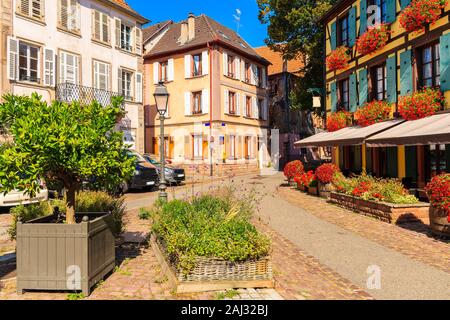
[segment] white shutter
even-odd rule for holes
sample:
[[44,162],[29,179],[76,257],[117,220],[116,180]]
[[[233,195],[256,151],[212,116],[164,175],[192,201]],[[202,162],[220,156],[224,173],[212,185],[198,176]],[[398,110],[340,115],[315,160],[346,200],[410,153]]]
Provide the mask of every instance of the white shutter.
[[224,89],[224,112],[225,114],[229,114],[229,91],[226,89]]
[[136,98],[136,102],[141,103],[142,103],[143,87],[142,83],[143,81],[142,77],[142,73],[136,73],[136,80],[135,78],[136,84],[136,95],[135,93]]
[[174,59],[172,58],[168,60],[168,81],[174,81]]
[[121,68],[118,68],[118,92],[121,96],[123,92],[122,87],[122,72]]
[[76,0],[70,0],[69,4],[70,4],[69,8],[67,8],[68,10],[68,21],[67,28],[72,31],[77,31],[79,30],[79,26],[78,1]]
[[186,79],[191,78],[191,59],[192,59],[191,55],[185,55],[184,60],[185,73],[185,77]]
[[30,0],[18,0],[18,9],[21,13],[26,15],[30,15]]
[[223,73],[224,75],[228,76],[228,56],[227,52],[224,51],[223,54]]
[[159,64],[160,66],[159,62],[154,62],[153,65],[153,82],[154,84],[158,84],[159,82]]
[[100,85],[99,67],[99,63],[98,61],[94,61],[94,88],[98,89],[101,88]]
[[251,65],[251,83],[252,85],[256,85],[257,83],[256,79],[257,69],[256,65],[252,64]]
[[115,43],[117,48],[120,48],[121,46],[121,20],[119,18],[115,17],[114,19],[115,23]]
[[235,62],[234,60],[235,66],[235,78],[239,80],[240,80],[241,70],[240,72],[241,68],[240,70],[241,61],[240,58],[235,58]]
[[93,10],[92,13],[92,37],[96,40],[102,40],[101,33],[101,14],[99,11],[95,10]]
[[241,97],[240,93],[237,93],[236,96],[236,115],[240,116],[241,104]]
[[135,27],[135,53],[139,55],[143,54],[142,53],[142,30],[137,27]]
[[110,21],[110,17],[107,14],[103,13],[101,15],[101,27],[102,41],[109,43],[111,43]]
[[191,115],[191,93],[189,92],[185,92],[185,115],[187,116]]
[[256,97],[252,97],[252,116],[254,119],[258,119],[258,112],[259,114],[258,109],[257,99]]
[[203,51],[202,54],[202,75],[207,75],[209,72],[209,62],[208,51]]
[[267,79],[266,68],[264,67],[260,70],[262,70],[262,88],[265,88],[263,89],[267,88]]
[[49,86],[55,86],[55,54],[53,49],[45,48],[44,49],[44,85]]
[[12,37],[8,37],[7,40],[7,53],[8,51],[7,60],[7,64],[8,66],[7,71],[7,75],[8,79],[13,80],[18,80],[18,76],[19,72],[18,73],[19,63],[19,41],[16,39]]
[[58,5],[59,3],[59,8],[58,15],[59,21],[58,21],[61,27],[68,28],[68,23],[69,19],[68,14],[69,1],[71,0],[59,0]]
[[209,91],[208,89],[204,89],[203,91],[202,89],[202,101],[201,99],[202,107],[202,113],[204,114],[208,114],[209,112],[209,105],[210,107],[209,99],[210,99],[209,95]]

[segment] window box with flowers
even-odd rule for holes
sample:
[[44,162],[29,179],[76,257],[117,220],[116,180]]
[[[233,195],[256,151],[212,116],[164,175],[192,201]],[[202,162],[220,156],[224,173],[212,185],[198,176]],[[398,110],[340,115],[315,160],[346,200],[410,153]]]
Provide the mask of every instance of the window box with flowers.
[[343,110],[344,111],[340,111],[332,113],[327,117],[327,128],[328,132],[332,132],[337,131],[346,127],[347,127],[352,124],[352,115],[350,112]]
[[427,186],[426,191],[431,205],[429,211],[430,226],[432,231],[435,235],[450,237],[450,174],[442,174],[444,175],[435,176]]
[[341,70],[348,67],[348,63],[350,59],[349,49],[346,47],[341,46],[332,51],[327,57],[326,60],[326,65],[330,72],[331,71]]
[[354,117],[358,125],[362,127],[366,127],[383,121],[389,119],[391,114],[392,108],[391,104],[384,101],[373,100],[374,101],[367,103],[361,108],[355,112]]
[[418,91],[409,96],[401,97],[399,101],[398,110],[402,118],[409,121],[423,118],[434,115],[438,111],[442,109],[445,103],[444,97],[440,91],[436,88],[425,88]]
[[413,0],[408,7],[402,10],[399,16],[399,21],[401,26],[408,32],[422,31],[427,25],[435,23],[440,17],[442,13],[442,9],[446,6],[448,0]]
[[288,181],[288,182],[290,186],[293,181],[293,179],[297,176],[302,175],[304,172],[304,168],[303,163],[299,160],[295,160],[297,161],[292,161],[286,164],[284,168],[284,174]]
[[329,163],[327,163],[322,165],[317,168],[315,174],[317,178],[318,182],[319,191],[319,195],[324,198],[328,198],[330,194],[334,189],[334,187],[332,183],[335,175],[336,173],[340,172],[340,170],[335,164]]
[[372,53],[384,47],[388,41],[390,34],[390,30],[388,25],[383,23],[368,27],[367,31],[357,39],[356,46],[358,54],[364,55]]

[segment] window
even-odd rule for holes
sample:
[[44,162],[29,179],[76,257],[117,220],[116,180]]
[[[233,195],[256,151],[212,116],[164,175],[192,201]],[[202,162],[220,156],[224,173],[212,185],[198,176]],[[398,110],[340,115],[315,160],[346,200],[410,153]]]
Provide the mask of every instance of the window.
[[377,17],[376,23],[385,23],[387,18],[387,9],[386,4],[387,4],[386,0],[371,0],[369,3],[369,5],[373,5],[378,7],[380,10],[380,15],[381,16]]
[[76,55],[62,51],[60,54],[60,83],[64,83],[79,84],[79,57]]
[[259,86],[262,86],[262,72],[261,67],[257,67],[256,70],[256,74],[257,84],[255,85]]
[[193,95],[193,105],[192,114],[201,114],[202,112],[202,92],[200,91],[198,92],[193,92],[192,97]]
[[107,14],[94,10],[93,15],[93,39],[106,43],[110,43],[109,18]]
[[437,145],[433,144],[426,147],[428,150],[427,158],[426,160],[430,164],[426,166],[427,170],[427,179],[430,179],[436,175],[442,174],[447,172],[446,144]]
[[246,117],[251,117],[252,115],[252,98],[247,96],[246,97],[245,101],[246,103]]
[[235,66],[234,59],[236,59],[232,56],[228,55],[228,76],[234,78],[235,74]]
[[236,159],[236,136],[232,135],[229,136],[229,141],[230,145],[229,147],[230,153],[229,158],[234,159]]
[[237,114],[236,109],[236,93],[234,92],[229,91],[228,93],[229,103],[229,114],[234,115],[236,115]]
[[201,159],[202,157],[202,150],[203,136],[201,135],[193,135],[193,153],[194,159]]
[[349,35],[349,24],[348,15],[346,15],[339,19],[339,45],[348,47]]
[[258,99],[258,118],[259,120],[263,120],[264,104],[264,99]]
[[201,76],[202,74],[202,54],[192,55],[192,74],[194,77],[197,76]]
[[433,45],[425,47],[421,50],[420,62],[420,83],[422,87],[431,87],[440,85],[440,57],[439,44],[433,44]]
[[77,0],[59,0],[58,5],[59,5],[58,16],[58,25],[62,28],[72,32],[79,32],[79,9]]
[[39,75],[39,53],[40,49],[39,47],[22,42],[19,42],[19,81],[27,81],[39,83],[40,82]]
[[346,79],[339,82],[340,105],[340,109],[347,110],[348,112],[349,108],[349,79]]
[[386,99],[387,91],[387,85],[386,68],[385,64],[374,67],[371,70],[372,92],[372,99],[375,99],[381,101]]
[[250,83],[251,81],[251,65],[247,62],[245,62],[245,81],[246,83]]
[[107,91],[110,90],[110,66],[109,64],[97,61],[94,61],[94,88],[96,89],[103,90]]
[[168,61],[164,61],[159,64],[159,81],[166,82],[168,81]]
[[252,137],[250,136],[246,136],[245,135],[244,140],[245,158],[248,159],[252,158],[252,147],[251,149]]
[[17,5],[18,5],[17,10],[20,14],[25,15],[32,18],[42,20],[44,17],[44,1],[42,0],[18,0]]
[[133,73],[122,69],[121,74],[122,78],[121,79],[121,94],[125,99],[126,100],[133,100],[132,91],[132,85]]
[[121,35],[120,48],[127,51],[131,51],[132,50],[131,37],[132,28],[130,26],[123,24],[121,24]]

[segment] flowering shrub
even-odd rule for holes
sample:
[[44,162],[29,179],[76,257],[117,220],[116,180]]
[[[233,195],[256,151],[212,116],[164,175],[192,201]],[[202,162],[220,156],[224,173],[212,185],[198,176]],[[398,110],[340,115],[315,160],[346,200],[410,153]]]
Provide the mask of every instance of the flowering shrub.
[[332,71],[344,69],[348,66],[348,63],[350,59],[350,56],[348,52],[348,48],[342,46],[337,48],[330,53],[326,59],[326,65],[329,70]]
[[309,171],[295,177],[294,180],[297,184],[299,186],[309,187],[311,183],[315,180],[316,180],[316,176],[314,175],[313,171]]
[[315,173],[318,180],[319,181],[324,184],[327,184],[332,182],[334,177],[336,173],[340,171],[340,170],[336,165],[331,163],[327,163],[322,165],[317,168]]
[[352,195],[356,197],[362,197],[365,193],[369,192],[371,187],[371,183],[367,181],[362,181],[357,184],[357,185],[352,191]]
[[350,125],[351,125],[352,120],[351,113],[347,111],[340,111],[332,113],[327,117],[327,129],[329,132],[333,132],[344,128]]
[[374,100],[374,101],[367,103],[361,108],[356,111],[354,115],[355,119],[360,126],[365,127],[385,120],[389,118],[392,109],[390,104],[386,102],[382,101]]
[[431,205],[439,209],[445,210],[448,214],[448,221],[450,224],[450,174],[444,174],[437,176],[433,177],[431,181],[426,187],[426,191]]
[[390,32],[388,24],[378,24],[373,26],[368,27],[367,31],[357,39],[356,46],[358,54],[365,55],[371,53],[385,46],[389,38]]
[[302,162],[298,160],[287,163],[285,166],[284,171],[284,173],[285,177],[290,181],[295,178],[295,177],[304,173],[304,168]]
[[441,14],[441,10],[446,6],[447,2],[446,0],[413,0],[409,6],[402,10],[399,16],[399,20],[400,24],[406,31],[410,32],[423,30],[426,25],[431,24],[435,22],[440,18]]
[[425,88],[409,96],[405,96],[400,98],[399,103],[398,110],[401,116],[406,120],[414,120],[419,119],[430,116],[434,114],[439,111],[444,104],[444,99],[442,93],[438,89],[430,88]]

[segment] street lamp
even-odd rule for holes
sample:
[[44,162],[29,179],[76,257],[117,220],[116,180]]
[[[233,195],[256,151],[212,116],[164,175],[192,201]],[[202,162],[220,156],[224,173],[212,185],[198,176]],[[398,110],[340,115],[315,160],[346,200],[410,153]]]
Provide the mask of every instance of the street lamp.
[[169,95],[167,89],[164,85],[163,82],[159,82],[155,89],[154,96],[157,110],[160,116],[159,118],[160,122],[160,157],[161,167],[160,172],[159,199],[163,201],[167,201],[166,185],[165,176],[165,156],[164,151],[165,147],[164,134],[164,116],[167,110]]

